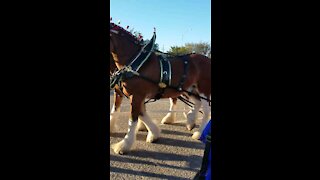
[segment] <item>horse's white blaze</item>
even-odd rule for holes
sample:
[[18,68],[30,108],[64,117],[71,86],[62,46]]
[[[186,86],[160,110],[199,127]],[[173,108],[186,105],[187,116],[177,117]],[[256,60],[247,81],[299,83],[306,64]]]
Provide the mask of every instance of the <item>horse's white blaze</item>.
[[175,112],[177,108],[176,105],[175,103],[174,105],[172,98],[170,98],[170,107],[169,111],[173,111],[174,112],[170,112],[162,119],[161,124],[170,124],[174,122],[176,118],[176,112]]
[[156,140],[160,137],[160,133],[161,131],[157,125],[153,122],[149,115],[148,115],[145,111],[143,116],[139,116],[139,117],[145,124],[148,130],[148,134],[147,137],[146,142],[150,142],[150,143]]
[[[203,100],[201,101],[203,112],[203,117],[198,131],[194,132],[193,136],[191,137],[194,139],[200,139],[200,137],[205,127],[208,122],[208,121],[211,117],[211,109],[209,105],[209,102],[205,100]],[[203,93],[202,95],[201,93],[200,95],[204,97]],[[210,98],[211,100],[211,97]]]
[[122,154],[129,151],[133,145],[136,139],[137,125],[137,121],[133,122],[130,118],[129,122],[129,126],[127,135],[125,136],[123,140],[118,143],[112,145],[112,149],[113,148],[115,153]]

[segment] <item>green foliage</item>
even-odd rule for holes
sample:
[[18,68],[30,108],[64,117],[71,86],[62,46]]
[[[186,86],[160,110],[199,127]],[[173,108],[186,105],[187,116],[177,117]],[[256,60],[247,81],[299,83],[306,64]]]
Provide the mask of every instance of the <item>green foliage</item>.
[[187,43],[183,46],[172,46],[168,52],[169,53],[175,55],[181,55],[191,53],[193,52],[199,54],[205,55],[211,57],[211,45],[209,43],[201,42],[199,43]]
[[169,54],[176,55],[181,55],[191,53],[191,52],[188,48],[181,46],[183,47],[176,46],[172,46],[168,52]]
[[155,43],[154,48],[154,50],[159,50],[159,44],[157,43]]
[[[198,43],[187,43],[183,46],[174,46],[170,47],[170,49],[167,53],[174,55],[182,55],[191,53],[195,52],[194,53],[205,55],[211,58],[211,47],[210,43],[204,42],[200,42]],[[138,37],[140,33],[142,35],[139,31],[135,31],[133,27],[131,30],[130,28],[130,32],[137,37]],[[159,50],[159,44],[157,43],[155,43],[154,49],[157,50]],[[150,42],[149,41],[149,39],[144,39],[144,43]]]
[[193,52],[197,53],[198,54],[206,55],[211,54],[211,45],[209,43],[203,42],[199,42],[201,43],[187,43],[186,42],[185,47]]

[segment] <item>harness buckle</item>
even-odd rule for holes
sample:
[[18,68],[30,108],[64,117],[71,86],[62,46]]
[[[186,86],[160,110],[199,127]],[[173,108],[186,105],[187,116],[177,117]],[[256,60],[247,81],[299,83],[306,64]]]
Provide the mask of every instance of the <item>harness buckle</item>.
[[166,88],[167,86],[165,83],[161,82],[157,85],[161,88]]

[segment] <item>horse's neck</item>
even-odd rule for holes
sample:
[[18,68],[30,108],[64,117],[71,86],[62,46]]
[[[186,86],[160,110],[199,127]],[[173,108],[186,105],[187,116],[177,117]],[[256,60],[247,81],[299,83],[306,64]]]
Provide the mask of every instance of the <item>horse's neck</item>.
[[129,47],[128,45],[126,48],[122,48],[118,53],[112,53],[112,55],[115,61],[115,63],[118,68],[118,69],[123,67],[129,64],[133,59],[139,52],[140,48],[135,46]]
[[117,69],[119,69],[119,70],[123,68],[125,65],[123,65],[119,63],[116,62],[115,64],[116,64]]
[[115,63],[110,61],[110,72],[114,72],[117,68],[116,64]]

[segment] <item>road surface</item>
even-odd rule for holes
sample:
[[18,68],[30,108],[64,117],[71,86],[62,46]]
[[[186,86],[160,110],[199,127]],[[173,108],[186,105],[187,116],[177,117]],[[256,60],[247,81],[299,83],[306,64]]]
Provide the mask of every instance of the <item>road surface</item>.
[[[200,168],[205,145],[200,142],[191,138],[193,132],[198,128],[199,120],[197,120],[197,126],[192,131],[188,131],[185,126],[186,119],[180,111],[177,116],[177,122],[172,125],[161,125],[159,121],[167,114],[163,111],[168,111],[169,107],[169,99],[164,99],[156,102],[147,104],[147,111],[156,124],[160,125],[161,133],[161,138],[155,143],[146,143],[145,140],[148,132],[138,132],[136,142],[132,149],[132,151],[124,155],[115,154],[110,147],[110,179],[117,180],[134,180],[143,179],[148,180],[159,179],[182,180],[192,179]],[[120,141],[126,134],[128,126],[128,113],[130,108],[128,99],[124,99],[121,109],[121,113],[118,114],[118,127],[116,133],[112,133],[110,136],[110,145]],[[178,105],[178,110],[184,110],[184,106],[179,100]],[[113,98],[110,98],[110,106],[112,108]]]

